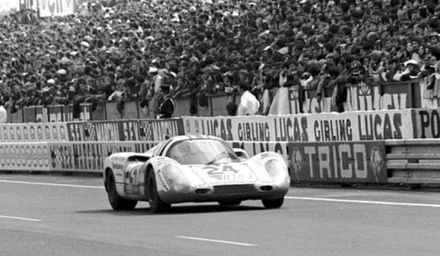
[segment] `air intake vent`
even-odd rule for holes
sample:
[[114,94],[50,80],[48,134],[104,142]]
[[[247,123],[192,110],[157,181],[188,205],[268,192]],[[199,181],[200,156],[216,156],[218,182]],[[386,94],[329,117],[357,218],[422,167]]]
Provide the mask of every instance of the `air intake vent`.
[[274,188],[271,186],[262,186],[259,188],[263,191],[270,191]]
[[221,195],[240,194],[247,194],[255,192],[255,189],[253,185],[225,185],[221,186],[214,186],[214,193],[217,195]]
[[210,192],[210,190],[208,189],[196,189],[195,192],[197,194],[205,194]]

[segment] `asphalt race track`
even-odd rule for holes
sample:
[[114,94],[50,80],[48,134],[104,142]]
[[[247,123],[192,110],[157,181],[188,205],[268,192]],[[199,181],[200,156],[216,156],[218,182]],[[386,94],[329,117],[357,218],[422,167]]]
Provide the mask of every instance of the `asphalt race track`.
[[312,188],[291,188],[283,208],[275,210],[265,210],[260,201],[247,201],[236,207],[222,208],[215,204],[187,204],[174,206],[171,212],[159,215],[150,214],[148,203],[142,201],[134,211],[115,212],[110,208],[100,178],[94,177],[0,174],[0,256],[37,255],[107,255],[258,255],[440,255],[440,192],[395,190]]

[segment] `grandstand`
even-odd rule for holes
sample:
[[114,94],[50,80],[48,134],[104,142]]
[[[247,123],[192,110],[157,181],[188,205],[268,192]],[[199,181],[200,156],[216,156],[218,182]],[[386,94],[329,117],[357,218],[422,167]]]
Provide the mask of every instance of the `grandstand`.
[[66,105],[89,103],[94,108],[107,103],[110,95],[116,93],[120,111],[124,112],[124,103],[133,101],[151,103],[151,95],[147,94],[156,75],[152,70],[162,70],[178,96],[189,100],[187,115],[199,114],[198,108],[206,106],[206,95],[226,95],[242,84],[248,84],[265,107],[261,112],[266,115],[279,87],[289,88],[296,94],[301,106],[299,112],[303,111],[304,99],[312,95],[319,101],[327,95],[338,112],[346,111],[343,106],[347,99],[347,86],[358,85],[367,88],[381,83],[422,79],[429,80],[430,89],[436,88],[440,24],[438,20],[439,11],[438,2],[434,0],[418,1],[318,1],[314,0],[292,1],[180,1],[168,0],[123,2],[109,7],[107,1],[88,2],[80,12],[74,12],[73,1],[23,1],[24,5],[38,6],[39,20],[12,17],[1,24],[3,37],[0,52],[3,64],[0,83],[0,96],[10,112],[36,105],[50,106],[56,104]]

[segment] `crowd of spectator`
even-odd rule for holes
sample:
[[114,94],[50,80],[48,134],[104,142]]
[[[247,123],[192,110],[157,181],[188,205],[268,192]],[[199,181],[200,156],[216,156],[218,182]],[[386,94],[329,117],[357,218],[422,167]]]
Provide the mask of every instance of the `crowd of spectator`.
[[[207,106],[206,95],[218,93],[234,93],[236,86],[248,89],[261,100],[267,100],[265,91],[273,88],[297,86],[302,90],[315,90],[319,98],[325,88],[338,87],[335,105],[344,101],[344,85],[363,83],[372,84],[387,81],[402,81],[426,76],[430,88],[437,87],[440,52],[440,6],[436,0],[209,0],[148,0],[117,4],[110,7],[104,2],[90,3],[73,16],[41,19],[19,17],[19,13],[3,18],[0,23],[0,57],[1,63],[0,98],[11,111],[29,105],[74,104],[89,102],[95,107],[109,100],[118,101],[118,110],[123,111],[125,101],[137,100],[144,106],[154,105],[154,98],[163,87],[169,87],[175,96],[192,98],[188,114],[196,115],[198,106]],[[265,101],[260,106],[268,106]],[[262,112],[267,114],[267,107]]]

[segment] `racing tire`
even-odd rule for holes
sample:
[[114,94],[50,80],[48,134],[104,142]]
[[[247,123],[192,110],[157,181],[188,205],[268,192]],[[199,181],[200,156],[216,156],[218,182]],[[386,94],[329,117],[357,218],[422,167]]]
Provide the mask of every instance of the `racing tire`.
[[280,198],[272,199],[262,200],[262,202],[265,208],[268,209],[273,209],[280,208],[282,205],[284,201],[284,197],[282,197]]
[[116,189],[116,185],[115,178],[113,172],[110,171],[107,175],[107,181],[106,185],[109,202],[113,209],[116,210],[133,210],[136,206],[138,201],[134,200],[126,199],[119,196]]
[[236,206],[240,205],[242,201],[240,200],[234,199],[236,200],[232,199],[226,200],[228,199],[224,200],[217,201],[219,202],[217,203],[221,206]]
[[171,205],[166,203],[162,201],[158,193],[157,189],[156,180],[154,176],[154,172],[150,171],[148,178],[149,203],[151,211],[154,213],[158,213],[165,212],[170,209]]

